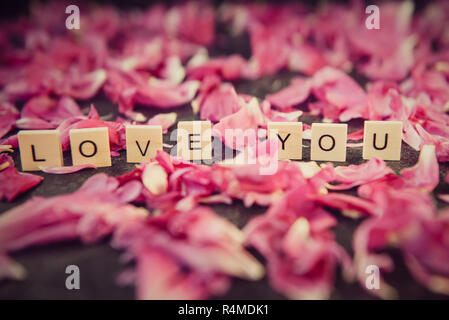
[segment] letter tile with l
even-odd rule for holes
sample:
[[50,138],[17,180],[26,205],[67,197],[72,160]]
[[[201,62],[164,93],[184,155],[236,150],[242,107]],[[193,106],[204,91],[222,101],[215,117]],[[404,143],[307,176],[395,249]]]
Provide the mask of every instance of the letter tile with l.
[[23,130],[18,133],[18,142],[22,167],[22,171],[33,171],[40,170],[40,167],[63,167],[63,157],[59,131],[57,130]]

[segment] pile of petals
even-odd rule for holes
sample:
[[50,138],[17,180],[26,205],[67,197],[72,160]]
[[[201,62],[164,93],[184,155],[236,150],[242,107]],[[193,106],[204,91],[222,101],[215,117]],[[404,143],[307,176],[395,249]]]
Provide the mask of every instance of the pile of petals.
[[[314,163],[305,164],[282,162],[276,173],[277,177],[263,176],[248,166],[199,165],[172,158],[166,152],[159,152],[155,160],[117,178],[109,178],[102,174],[94,175],[76,192],[51,198],[34,198],[0,216],[2,263],[0,269],[4,276],[23,275],[23,270],[7,257],[7,253],[29,246],[78,238],[87,243],[96,241],[109,234],[113,234],[112,247],[125,250],[125,261],[136,260],[136,267],[125,270],[118,279],[121,284],[136,283],[138,298],[204,298],[225,293],[229,286],[229,276],[258,280],[263,274],[262,265],[244,250],[244,245],[255,248],[266,258],[268,279],[274,288],[289,298],[327,298],[331,295],[337,265],[341,265],[344,278],[350,281],[357,277],[364,286],[366,266],[374,264],[387,271],[393,267],[392,261],[388,256],[378,253],[381,248],[393,247],[401,250],[412,274],[421,283],[436,292],[449,294],[447,267],[449,262],[448,245],[444,235],[447,231],[447,213],[438,214],[429,195],[438,182],[438,166],[434,146],[424,146],[416,166],[403,170],[398,177],[380,160],[374,159],[361,165],[335,168],[329,164],[320,168]],[[242,232],[200,203],[229,202],[242,197],[248,206],[258,203],[269,207],[266,213],[252,219]],[[332,229],[338,222],[327,208],[357,211],[368,216],[357,229],[354,236],[354,261],[335,240]],[[374,292],[385,298],[394,297],[394,289],[382,282],[382,290]],[[332,189],[345,189],[358,186],[357,193],[359,197],[333,192]],[[143,204],[152,212],[133,206],[130,202]]]
[[217,164],[212,166],[195,164],[171,157],[165,152],[159,151],[153,162],[146,164],[141,164],[137,169],[116,178],[122,183],[136,182],[142,185],[142,190],[136,201],[145,203],[147,207],[155,209],[174,209],[182,211],[187,211],[201,203],[222,203],[231,204],[233,199],[241,199],[248,208],[255,204],[266,206],[278,200],[281,194],[299,182],[305,180],[299,167],[293,163],[285,162],[279,162],[279,166],[274,175],[260,175],[261,164],[235,165],[223,165]]
[[0,218],[0,255],[6,258],[0,259],[6,263],[0,263],[0,276],[7,277],[24,276],[24,271],[19,272],[19,266],[6,257],[8,253],[32,246],[73,239],[80,239],[86,243],[92,243],[110,234],[122,220],[141,219],[147,215],[147,210],[126,204],[135,197],[136,192],[134,184],[127,184],[122,186],[114,179],[103,174],[99,174],[88,179],[78,191],[70,194],[57,196],[50,198],[34,197],[22,205],[16,207],[2,214]]
[[102,174],[97,174],[88,179],[79,190],[74,193],[47,198],[36,197],[0,216],[0,277],[24,278],[26,270],[10,259],[7,254],[27,247],[69,240],[78,239],[87,244],[96,242],[108,235],[113,234],[112,244],[115,248],[126,249],[125,260],[135,259],[137,263],[135,270],[126,270],[119,278],[120,283],[136,282],[137,287],[137,297],[144,299],[192,299],[205,298],[225,292],[229,287],[230,276],[259,280],[264,274],[264,267],[243,248],[244,234],[229,222],[218,216],[209,208],[197,206],[188,211],[174,211],[166,210],[161,214],[153,216],[145,209],[128,204],[140,195],[144,185],[134,180],[125,182]]
[[285,194],[279,201],[272,205],[266,213],[253,219],[245,228],[248,244],[256,248],[267,259],[267,272],[272,287],[292,299],[324,299],[329,298],[333,287],[336,266],[340,264],[346,279],[350,280],[353,275],[351,259],[344,249],[336,242],[331,229],[337,224],[337,220],[310,196],[320,192],[311,184],[305,181]]
[[[41,182],[42,176],[18,172],[12,158],[3,152],[18,148],[17,129],[59,129],[63,151],[70,150],[69,131],[76,128],[108,127],[112,156],[119,156],[126,146],[125,127],[129,124],[161,125],[165,134],[178,121],[173,109],[190,106],[199,119],[212,121],[214,134],[229,148],[239,152],[233,160],[256,156],[260,147],[272,146],[269,140],[260,141],[269,121],[299,121],[303,115],[319,117],[328,122],[347,122],[353,119],[402,121],[404,142],[420,153],[419,163],[396,174],[384,161],[374,158],[359,165],[339,166],[302,162],[276,161],[277,169],[270,175],[261,174],[262,164],[237,164],[226,160],[209,166],[187,162],[160,151],[152,161],[114,178],[97,173],[74,193],[47,198],[36,197],[0,215],[0,278],[24,278],[25,270],[9,256],[24,247],[77,239],[88,244],[112,235],[112,246],[124,251],[124,262],[135,261],[118,278],[120,284],[136,284],[138,299],[169,298],[196,299],[222,295],[229,289],[232,276],[255,281],[264,276],[264,266],[245,250],[251,247],[263,256],[268,280],[274,289],[290,299],[330,298],[338,269],[347,281],[357,280],[365,289],[366,267],[377,264],[384,273],[393,270],[393,261],[386,250],[399,250],[411,275],[422,285],[436,293],[449,294],[449,210],[435,208],[435,188],[439,183],[439,162],[449,162],[449,19],[449,3],[441,0],[416,11],[411,1],[380,3],[380,29],[365,28],[365,5],[357,0],[349,4],[325,3],[312,8],[304,4],[224,3],[216,7],[204,1],[187,1],[170,6],[159,4],[140,10],[121,10],[112,6],[81,6],[81,29],[65,29],[66,3],[59,1],[32,4],[28,16],[0,23],[0,200],[12,201]],[[240,200],[246,208],[262,206],[267,212],[254,218],[241,231],[206,206],[216,204],[230,205]],[[259,97],[239,92],[238,83],[266,79],[286,71],[293,75],[288,85]],[[352,256],[334,238],[338,214],[361,221],[353,237]],[[224,25],[228,36],[237,42],[249,36],[249,57],[242,52],[217,51],[227,41],[217,25]],[[101,97],[110,101],[118,111],[116,119],[98,112],[91,100]],[[227,129],[258,133],[255,145],[226,134]],[[397,296],[395,289],[382,280],[381,289],[368,292],[387,299]],[[62,174],[73,173],[92,166],[45,168],[44,173]],[[362,141],[363,129],[347,135],[349,140]],[[310,138],[310,126],[304,123],[304,139]],[[438,194],[438,198],[449,203],[449,194]],[[143,114],[149,110],[157,112],[150,118]]]
[[120,279],[122,283],[131,282],[135,283],[137,287],[137,298],[142,299],[203,299],[213,295],[219,295],[227,291],[230,285],[230,276],[251,280],[258,280],[264,275],[264,267],[243,248],[244,236],[242,232],[225,219],[218,216],[210,209],[205,207],[196,207],[190,210],[182,212],[172,211],[166,211],[161,215],[138,221],[128,221],[120,225],[115,232],[112,243],[115,248],[126,248],[126,259],[134,258],[137,263],[135,270],[124,272]]

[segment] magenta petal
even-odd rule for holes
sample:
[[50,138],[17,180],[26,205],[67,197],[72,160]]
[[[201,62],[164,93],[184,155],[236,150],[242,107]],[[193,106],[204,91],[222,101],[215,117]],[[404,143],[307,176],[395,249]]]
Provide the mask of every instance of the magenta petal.
[[288,108],[302,103],[308,98],[311,91],[311,82],[309,79],[299,78],[294,78],[289,86],[273,94],[267,95],[266,98],[271,104],[281,109]]
[[402,179],[405,183],[405,187],[411,187],[418,188],[425,191],[430,192],[438,185],[439,181],[439,167],[435,152],[435,147],[431,145],[424,145],[421,150],[419,160],[417,164],[413,167],[404,169],[401,171],[401,175]]
[[18,172],[11,157],[5,154],[0,154],[0,166],[8,165],[4,169],[0,171],[0,199],[6,199],[7,201],[11,201],[15,199],[18,195],[34,187],[40,183],[43,178],[39,176],[33,174],[25,173]]
[[334,169],[335,175],[333,180],[340,183],[336,185],[328,185],[327,187],[332,190],[344,190],[352,188],[356,186],[380,179],[389,174],[394,173],[392,169],[388,167],[384,161],[379,159],[374,158],[360,165],[339,166]]
[[10,103],[0,103],[0,139],[4,136],[11,130],[15,127],[16,121],[19,117],[19,113],[15,106]]
[[225,83],[220,85],[205,96],[200,106],[200,115],[201,119],[206,120],[210,120],[216,122],[227,116],[232,115],[240,109],[242,104],[233,86],[230,84]]
[[330,119],[345,121],[352,119],[350,118],[365,117],[367,110],[367,97],[363,89],[349,76],[340,70],[328,67],[325,67],[313,75],[313,93],[318,100],[333,106],[339,110],[337,114]]

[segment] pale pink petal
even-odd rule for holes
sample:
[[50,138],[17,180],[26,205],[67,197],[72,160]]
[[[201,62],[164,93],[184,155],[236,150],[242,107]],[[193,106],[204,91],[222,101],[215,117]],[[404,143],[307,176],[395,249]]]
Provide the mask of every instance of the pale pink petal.
[[83,165],[77,165],[58,167],[44,167],[40,168],[41,171],[46,173],[55,174],[66,174],[73,173],[86,169],[90,168],[94,169],[98,168],[94,165],[90,164],[87,164]]

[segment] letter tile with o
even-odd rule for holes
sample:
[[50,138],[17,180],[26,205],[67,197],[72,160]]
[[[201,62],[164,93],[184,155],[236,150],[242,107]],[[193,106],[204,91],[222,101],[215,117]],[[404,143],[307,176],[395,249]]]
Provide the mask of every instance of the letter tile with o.
[[108,129],[107,127],[101,127],[98,128],[73,129],[69,131],[73,166],[74,165],[93,164],[99,167],[111,166],[111,160]]
[[337,124],[317,123],[313,123],[312,126],[311,151],[311,160],[318,161],[346,161],[347,132],[347,124]]

